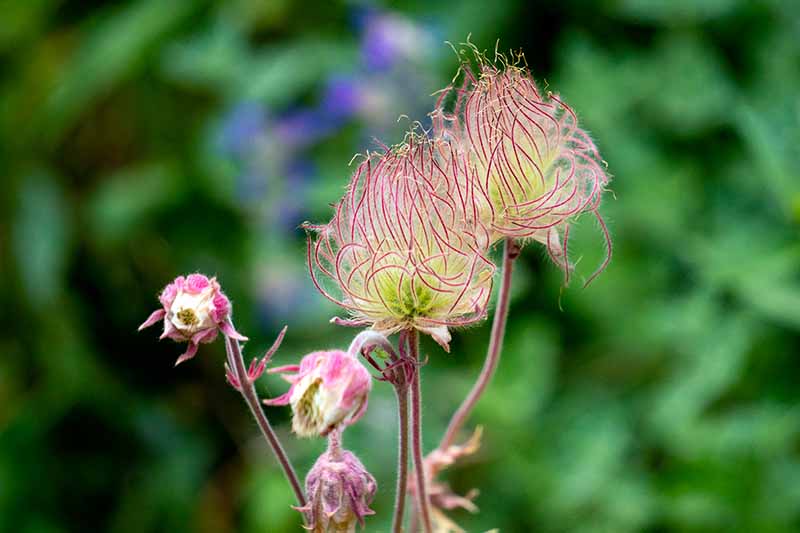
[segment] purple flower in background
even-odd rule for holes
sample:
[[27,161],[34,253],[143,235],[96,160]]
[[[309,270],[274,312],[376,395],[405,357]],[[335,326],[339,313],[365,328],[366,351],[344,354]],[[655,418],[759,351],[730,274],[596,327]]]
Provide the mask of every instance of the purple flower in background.
[[365,66],[371,70],[385,70],[394,67],[398,62],[406,60],[420,60],[431,48],[432,42],[431,35],[421,27],[415,24],[409,19],[393,13],[372,11],[367,13],[363,20],[362,58]]
[[363,95],[359,80],[354,76],[350,76],[338,75],[331,78],[328,82],[322,101],[322,109],[331,119],[340,120],[350,117],[356,113],[360,108]]
[[266,111],[262,105],[254,102],[242,102],[236,106],[225,118],[221,127],[220,142],[222,149],[229,154],[241,155],[253,148],[254,141],[265,134],[267,126],[267,120]]

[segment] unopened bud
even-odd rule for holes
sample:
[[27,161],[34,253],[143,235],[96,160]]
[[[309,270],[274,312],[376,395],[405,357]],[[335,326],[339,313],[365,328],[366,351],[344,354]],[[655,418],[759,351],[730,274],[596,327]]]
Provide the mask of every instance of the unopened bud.
[[351,533],[355,531],[357,523],[364,527],[364,517],[375,513],[369,507],[377,488],[376,481],[354,454],[346,450],[332,448],[322,454],[313,466],[306,479],[306,491],[308,502],[306,507],[299,509],[309,515],[309,529],[315,533]]

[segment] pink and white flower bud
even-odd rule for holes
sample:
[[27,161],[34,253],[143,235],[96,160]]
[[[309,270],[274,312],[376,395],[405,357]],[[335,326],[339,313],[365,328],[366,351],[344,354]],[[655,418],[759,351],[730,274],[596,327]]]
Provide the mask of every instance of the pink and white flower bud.
[[309,530],[315,533],[351,533],[355,531],[357,523],[364,527],[364,517],[375,513],[369,508],[377,488],[376,481],[355,455],[346,450],[330,449],[320,456],[306,478],[306,492],[308,504],[300,510],[309,516]]
[[285,380],[291,384],[289,391],[281,396],[263,402],[268,405],[291,405],[293,414],[292,425],[293,431],[300,437],[324,436],[337,427],[351,425],[361,418],[366,410],[372,383],[368,370],[355,358],[342,351],[334,350],[312,352],[302,359],[300,365],[290,365],[269,370],[270,373],[283,372]]
[[163,320],[164,330],[160,338],[168,337],[178,342],[189,342],[188,350],[177,360],[176,365],[195,356],[199,344],[213,342],[220,330],[226,335],[237,340],[247,340],[237,332],[230,323],[231,304],[223,293],[216,278],[209,278],[201,274],[191,274],[185,277],[181,275],[164,288],[159,297],[162,308],[154,311],[139,328],[139,331]]

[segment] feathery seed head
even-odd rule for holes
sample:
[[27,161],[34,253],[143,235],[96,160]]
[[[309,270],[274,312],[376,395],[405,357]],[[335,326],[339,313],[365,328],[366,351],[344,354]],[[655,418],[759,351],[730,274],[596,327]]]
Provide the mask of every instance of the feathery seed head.
[[[522,66],[524,58],[520,52],[511,59],[497,53],[493,63],[473,49],[478,62],[477,74],[472,71],[466,61],[461,65],[465,81],[460,88],[444,90],[437,109],[433,114],[435,130],[438,136],[459,142],[470,155],[478,177],[481,220],[491,228],[493,241],[502,238],[532,239],[545,245],[554,262],[568,274],[572,267],[566,253],[570,225],[581,213],[590,212],[597,218],[606,241],[609,255],[599,270],[605,267],[610,257],[611,245],[607,230],[597,211],[604,189],[610,179],[598,150],[586,131],[580,128],[575,113],[555,93],[542,94],[527,68]],[[443,112],[443,102],[450,93],[456,94],[454,113]]]
[[494,265],[484,256],[489,245],[489,232],[479,219],[476,179],[468,158],[456,143],[411,132],[404,143],[377,154],[369,154],[356,170],[345,196],[337,206],[333,220],[325,226],[307,226],[316,233],[309,240],[308,260],[313,280],[320,291],[336,303],[349,310],[353,317],[386,334],[413,328],[429,334],[446,348],[449,337],[448,327],[464,325],[484,318],[491,290]]

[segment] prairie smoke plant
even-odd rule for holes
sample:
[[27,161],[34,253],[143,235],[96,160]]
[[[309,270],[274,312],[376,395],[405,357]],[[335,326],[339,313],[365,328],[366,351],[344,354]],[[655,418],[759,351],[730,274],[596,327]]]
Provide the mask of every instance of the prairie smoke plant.
[[185,353],[178,358],[176,365],[194,357],[200,343],[209,343],[215,340],[220,329],[227,336],[239,340],[247,340],[235,330],[229,321],[231,309],[230,302],[224,294],[215,278],[209,278],[201,274],[191,274],[185,277],[179,276],[162,290],[159,298],[162,308],[153,312],[144,323],[139,326],[139,331],[163,320],[164,329],[160,338],[168,337],[178,342],[188,342],[189,345]]
[[[340,447],[341,432],[364,415],[373,381],[360,356],[378,371],[377,379],[391,383],[397,395],[398,470],[392,533],[404,531],[406,494],[414,494],[416,509],[409,531],[429,533],[463,533],[445,513],[458,507],[476,513],[475,490],[459,496],[440,478],[441,472],[480,448],[480,429],[464,445],[453,445],[499,365],[510,302],[513,266],[526,239],[541,242],[568,277],[572,268],[566,251],[570,226],[584,212],[596,216],[609,251],[600,271],[610,260],[611,242],[597,208],[609,178],[597,149],[570,108],[555,95],[540,92],[528,70],[501,57],[493,63],[479,55],[476,74],[464,64],[465,80],[461,88],[445,90],[433,114],[433,136],[412,128],[403,143],[365,154],[328,224],[305,226],[308,231],[307,261],[315,288],[350,314],[334,323],[371,328],[357,334],[348,350],[312,351],[297,364],[269,369],[290,383],[289,391],[262,404],[291,406],[293,432],[300,437],[327,436],[328,448],[310,469],[303,489],[287,455],[264,412],[255,385],[283,340],[285,327],[266,354],[246,367],[239,340],[247,340],[233,328],[230,304],[215,279],[197,274],[176,278],[160,295],[161,306],[139,329],[164,321],[164,336],[190,345],[177,363],[193,357],[199,344],[213,341],[221,330],[226,340],[226,379],[243,397],[294,492],[307,529],[316,532],[354,532],[369,514],[377,483],[354,454]],[[449,351],[450,329],[485,319],[496,266],[487,258],[489,247],[503,239],[502,274],[486,358],[477,380],[452,417],[437,448],[423,458],[421,368],[427,358],[420,355],[419,334],[424,332]],[[338,120],[354,112],[352,88],[347,82],[331,92],[330,117]],[[262,134],[258,121],[241,125],[244,137]],[[447,113],[443,105],[447,94],[455,94],[455,108]],[[294,123],[301,125],[318,115],[305,113]],[[415,474],[409,483],[409,457]],[[396,345],[387,337],[398,332]]]
[[351,425],[361,418],[366,410],[369,391],[371,390],[371,376],[365,367],[354,357],[343,351],[334,350],[313,352],[305,356],[299,365],[288,365],[267,370],[271,373],[288,373],[282,377],[292,385],[288,392],[276,398],[264,400],[265,405],[291,405],[293,414],[292,427],[295,433],[300,437],[324,436],[337,427]]
[[607,229],[597,211],[604,188],[610,179],[596,146],[586,132],[578,126],[578,120],[572,109],[553,93],[542,94],[528,70],[499,57],[505,68],[500,68],[479,56],[479,67],[476,75],[465,65],[465,85],[457,91],[455,114],[448,114],[439,109],[434,113],[436,133],[445,138],[457,139],[470,154],[475,165],[482,194],[482,220],[491,227],[493,240],[503,238],[532,239],[545,245],[553,261],[569,275],[571,267],[567,254],[567,243],[570,225],[581,213],[590,212],[597,218],[607,245],[607,258],[598,272],[606,266],[611,252],[611,245]]
[[404,143],[379,153],[370,153],[357,169],[343,199],[338,203],[333,219],[327,225],[306,227],[316,233],[309,238],[308,260],[313,282],[324,295],[350,312],[353,324],[368,325],[386,335],[402,330],[415,329],[430,335],[447,350],[450,337],[448,328],[472,323],[485,318],[495,266],[485,256],[489,243],[489,232],[478,219],[475,178],[470,172],[469,158],[455,143],[440,139],[433,140],[412,131]]

